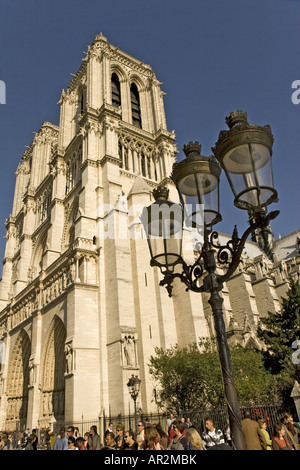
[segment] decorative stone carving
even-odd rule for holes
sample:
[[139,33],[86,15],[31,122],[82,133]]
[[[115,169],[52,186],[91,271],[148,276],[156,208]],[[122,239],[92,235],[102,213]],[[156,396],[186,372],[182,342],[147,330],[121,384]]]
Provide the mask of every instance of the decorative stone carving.
[[[5,380],[2,375],[2,373],[0,373],[0,404],[1,402],[1,398],[4,392],[4,388]],[[1,367],[1,363],[0,365]]]
[[52,392],[45,392],[43,393],[42,404],[42,414],[43,416],[47,416],[51,415],[53,410],[52,397]]
[[279,284],[287,281],[289,276],[288,275],[287,264],[283,261],[279,261],[275,266],[273,270],[273,274],[275,282],[275,284]]
[[123,332],[121,343],[122,341],[122,352],[123,366],[125,367],[132,368],[136,368],[137,366],[136,342],[137,340],[136,335],[133,333],[125,334]]
[[1,322],[0,327],[0,339],[4,339],[3,338],[7,333],[7,321],[5,318],[4,321]]
[[134,338],[133,338],[130,336],[126,337],[125,336],[124,345],[124,354],[127,366],[134,366],[136,362],[135,353],[135,347]]
[[75,358],[74,350],[72,345],[72,341],[70,341],[65,343],[65,349],[64,347],[65,357],[65,374],[70,375],[68,374],[73,374],[74,370],[74,366]]
[[[0,340],[0,372],[1,372],[3,367],[5,363],[5,345],[4,341]],[[0,394],[1,392],[1,387],[0,389]]]
[[51,145],[57,141],[58,131],[50,122],[49,124],[45,123],[44,124],[37,134],[35,132],[35,137],[33,141],[33,144],[38,144],[36,145],[48,143]]
[[269,276],[269,267],[265,256],[264,255],[260,255],[254,258],[254,262],[255,274],[256,280],[261,280],[259,279],[265,278]]
[[33,357],[29,359],[29,387],[33,387],[36,381],[36,373],[34,361],[34,359]]

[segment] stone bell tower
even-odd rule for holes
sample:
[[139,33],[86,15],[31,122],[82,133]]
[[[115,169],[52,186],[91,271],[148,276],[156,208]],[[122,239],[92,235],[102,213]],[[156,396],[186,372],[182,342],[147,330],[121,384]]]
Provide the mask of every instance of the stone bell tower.
[[[78,236],[91,241],[95,236],[95,247],[97,255],[98,285],[99,368],[100,404],[116,413],[129,409],[131,400],[128,392],[127,383],[132,374],[141,376],[142,382],[139,404],[145,410],[151,407],[151,392],[147,364],[148,356],[154,352],[154,345],[160,345],[166,333],[162,332],[161,303],[160,294],[156,290],[154,275],[149,265],[149,258],[145,239],[141,239],[141,225],[138,217],[139,208],[150,203],[152,190],[161,182],[171,184],[169,177],[176,153],[175,136],[167,130],[161,85],[151,67],[110,45],[101,33],[89,48],[77,77],[72,80],[68,94],[75,93],[75,102],[80,103],[81,109],[77,117],[77,130],[74,123],[65,134],[71,142],[78,132],[82,139],[83,156],[82,175],[82,189],[78,201],[81,222],[79,232],[75,226],[74,240]],[[64,95],[62,99],[63,114],[69,115],[71,106]],[[66,127],[72,121],[68,117]],[[62,140],[61,144],[65,146],[66,142]]]
[[199,314],[199,300],[194,304],[192,295],[184,293],[183,285],[177,285],[178,298],[170,299],[165,290],[159,287],[159,272],[150,267],[149,252],[139,216],[143,207],[152,203],[152,192],[160,183],[169,188],[171,200],[177,201],[177,191],[169,177],[176,154],[175,135],[167,130],[161,85],[151,67],[114,47],[100,33],[89,47],[78,71],[61,95],[59,126],[45,121],[24,154],[18,167],[12,213],[7,221],[7,239],[2,280],[0,284],[0,338],[6,345],[6,360],[0,371],[1,394],[0,407],[0,428],[15,429],[17,421],[21,426],[42,428],[51,424],[96,418],[102,409],[115,415],[133,408],[127,385],[131,375],[138,375],[142,382],[137,404],[147,413],[156,406],[152,403],[154,385],[149,377],[148,362],[156,347],[167,347],[177,343],[185,345],[208,333],[205,317]]

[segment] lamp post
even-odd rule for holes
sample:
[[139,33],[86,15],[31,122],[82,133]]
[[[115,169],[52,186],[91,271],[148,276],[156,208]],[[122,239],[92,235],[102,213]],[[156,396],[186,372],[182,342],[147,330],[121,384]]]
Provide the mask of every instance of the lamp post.
[[135,429],[137,428],[136,413],[136,401],[140,391],[140,385],[141,381],[138,376],[136,376],[132,375],[127,384],[129,391],[130,395],[134,402],[134,407],[135,425]]
[[[271,160],[273,137],[269,126],[260,127],[249,124],[247,120],[247,114],[240,111],[230,113],[226,120],[229,130],[220,132],[218,141],[213,149],[214,156],[205,157],[201,155],[201,146],[196,142],[191,142],[183,147],[186,159],[173,165],[172,177],[179,194],[180,204],[174,204],[168,200],[168,191],[164,188],[159,188],[153,192],[156,202],[144,209],[141,217],[147,237],[151,258],[150,265],[159,267],[163,275],[160,285],[165,286],[172,297],[173,280],[178,277],[186,286],[189,291],[210,293],[209,303],[212,309],[225,395],[233,441],[236,449],[246,449],[242,430],[240,410],[233,375],[222,308],[223,300],[219,293],[238,266],[245,243],[250,234],[256,231],[262,238],[265,252],[270,255],[270,248],[268,244],[269,222],[280,214],[278,210],[267,215],[267,205],[278,201],[277,193],[273,186]],[[248,211],[250,225],[239,239],[236,226],[230,241],[222,247],[215,242],[219,235],[213,229],[214,225],[222,220],[219,207],[219,179],[223,168],[234,195],[234,206]],[[199,257],[192,266],[187,265],[182,256],[182,239],[184,224],[199,233],[203,231],[203,242],[197,246]],[[217,274],[217,265],[222,265],[224,274]],[[178,266],[183,270],[179,273]]]

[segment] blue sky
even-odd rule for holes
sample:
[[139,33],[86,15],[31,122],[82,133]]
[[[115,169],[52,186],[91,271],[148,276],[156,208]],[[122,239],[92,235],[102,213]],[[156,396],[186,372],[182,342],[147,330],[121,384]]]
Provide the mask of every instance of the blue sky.
[[[276,238],[300,228],[299,208],[300,196],[299,174],[300,166],[300,106],[292,103],[292,83],[300,78],[300,2],[295,0],[86,0],[0,0],[0,79],[6,84],[6,104],[0,104],[0,157],[1,161],[0,182],[0,258],[3,259],[5,243],[5,219],[11,214],[16,169],[23,153],[44,121],[59,122],[59,101],[62,88],[66,89],[73,73],[77,72],[88,46],[101,31],[113,45],[150,65],[163,85],[168,130],[175,130],[180,159],[183,155],[182,148],[186,142],[197,140],[202,144],[203,155],[209,155],[218,138],[219,130],[226,129],[225,118],[232,110],[242,109],[248,113],[249,122],[261,125],[270,124],[274,135],[273,158],[274,181],[279,194],[279,203],[270,207],[281,211],[280,215],[271,225]],[[233,207],[233,197],[223,173],[220,188],[223,221],[215,228],[229,234],[237,223],[240,235],[247,226],[247,213]]]

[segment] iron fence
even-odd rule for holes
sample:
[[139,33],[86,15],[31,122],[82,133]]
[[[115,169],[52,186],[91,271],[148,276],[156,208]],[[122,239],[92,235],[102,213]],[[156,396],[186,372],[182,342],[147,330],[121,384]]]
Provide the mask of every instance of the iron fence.
[[[279,405],[259,405],[240,408],[242,420],[246,411],[250,411],[251,419],[257,421],[260,419],[265,419],[266,421],[269,434],[273,434],[274,427],[280,420],[283,414],[289,410],[283,410]],[[199,410],[188,415],[194,425],[201,434],[205,428],[205,422],[208,417],[212,419],[216,428],[221,429],[224,433],[228,425],[228,416],[226,407],[209,410]]]
[[[204,432],[206,418],[208,417],[212,418],[216,428],[225,431],[228,426],[228,415],[226,407],[215,408],[217,409],[207,409],[186,411],[180,416],[176,416],[179,418],[190,418],[191,422],[200,433]],[[264,404],[259,405],[240,407],[242,419],[246,411],[250,411],[251,418],[256,421],[260,419],[265,419],[269,433],[272,434],[275,426],[280,420],[284,413],[289,412],[294,415],[296,410],[283,408],[280,405]],[[131,428],[135,433],[135,417],[132,415],[124,415],[120,414],[116,416],[107,415],[103,412],[102,427],[102,433],[104,434],[110,422],[112,422],[115,430],[117,424],[123,424],[126,430]],[[137,420],[145,421],[147,418],[151,424],[160,423],[163,429],[167,430],[166,422],[169,414],[165,412],[163,413],[151,413],[149,414],[137,413]]]
[[102,431],[104,435],[110,422],[112,423],[115,430],[117,425],[122,424],[125,430],[129,430],[130,429],[136,432],[136,425],[138,421],[144,422],[147,418],[151,424],[155,424],[160,423],[164,429],[167,418],[167,413],[158,413],[160,412],[154,413],[145,414],[142,412],[137,414],[136,416],[131,414],[125,415],[120,414],[116,416],[106,415],[104,411],[103,415],[102,426]]
[[91,426],[96,426],[97,428],[98,433],[101,434],[101,418],[90,419],[86,419],[82,415],[82,419],[77,421],[63,422],[56,422],[54,426],[53,427],[53,432],[57,435],[59,434],[61,427],[64,427],[66,431],[69,426],[73,426],[77,429],[81,436],[84,436],[85,433],[89,433]]

